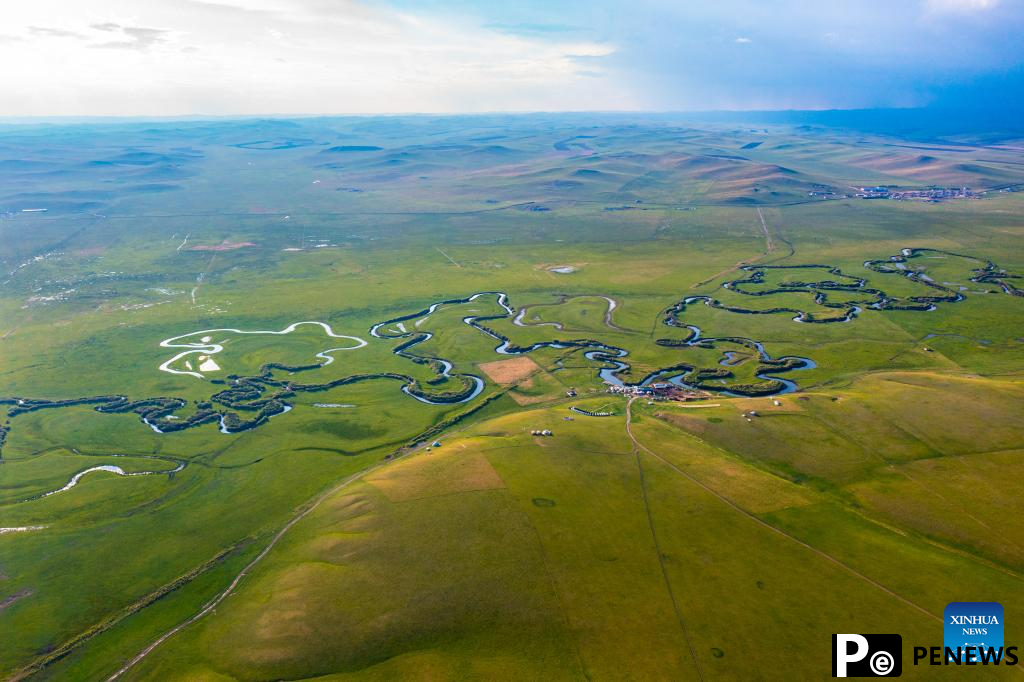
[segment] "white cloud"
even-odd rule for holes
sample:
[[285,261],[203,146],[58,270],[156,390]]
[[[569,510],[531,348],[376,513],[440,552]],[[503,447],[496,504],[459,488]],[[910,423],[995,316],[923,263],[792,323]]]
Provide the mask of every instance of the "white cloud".
[[170,37],[170,32],[163,29],[129,26],[121,26],[110,23],[91,26],[97,30],[107,32],[119,33],[118,40],[89,44],[90,48],[115,49],[146,50],[153,46],[167,41]]
[[958,13],[970,13],[981,12],[993,9],[999,4],[999,0],[924,0],[924,7],[930,13],[935,14]]
[[735,40],[736,43],[741,44],[747,44],[752,43],[752,39],[745,37],[737,37]]
[[[104,0],[85,4],[71,0],[37,0],[0,8],[0,25],[21,41],[0,41],[0,59],[20,68],[0,70],[1,115],[145,115],[279,113],[342,113],[626,108],[632,105],[630,92],[616,83],[601,64],[615,50],[611,45],[559,35],[526,36],[343,0]],[[45,19],[59,15],[61,26],[51,26]],[[52,29],[33,35],[30,26]]]

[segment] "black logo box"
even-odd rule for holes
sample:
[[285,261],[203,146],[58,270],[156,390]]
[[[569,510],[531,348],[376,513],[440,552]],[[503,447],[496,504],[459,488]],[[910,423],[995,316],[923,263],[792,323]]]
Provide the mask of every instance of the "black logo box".
[[[853,662],[847,658],[846,667],[846,677],[899,677],[902,673],[902,637],[898,634],[860,634],[868,641],[868,649],[866,654]],[[851,657],[857,650],[857,645],[852,642],[843,642],[848,650],[844,652],[839,651],[838,635],[833,634],[833,677],[838,677],[838,665],[840,652]],[[886,670],[886,672],[876,672],[876,670]]]

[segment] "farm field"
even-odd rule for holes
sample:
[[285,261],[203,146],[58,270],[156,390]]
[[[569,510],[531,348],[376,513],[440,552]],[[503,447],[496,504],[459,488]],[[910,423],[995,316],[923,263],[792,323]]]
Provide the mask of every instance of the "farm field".
[[[787,669],[793,679],[821,679],[836,632],[900,632],[906,647],[941,645],[943,608],[952,601],[998,601],[1006,608],[1008,645],[1024,614],[1024,226],[1024,162],[1018,141],[930,141],[812,126],[744,125],[661,116],[540,115],[371,117],[0,126],[0,632],[0,678],[52,680],[451,679],[754,679],[758,671]],[[864,188],[969,187],[971,195],[932,201],[864,197]],[[959,678],[956,668],[915,668],[904,661],[904,676]],[[1006,680],[1019,669],[983,669],[978,677]]]

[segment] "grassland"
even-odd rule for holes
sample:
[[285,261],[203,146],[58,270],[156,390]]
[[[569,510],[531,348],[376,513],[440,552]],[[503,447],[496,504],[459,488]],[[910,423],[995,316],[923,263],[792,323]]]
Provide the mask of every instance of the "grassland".
[[[462,120],[356,119],[58,128],[45,148],[32,130],[0,129],[4,194],[0,203],[0,434],[0,528],[0,551],[0,670],[5,677],[105,680],[155,641],[162,643],[124,672],[125,679],[533,679],[749,679],[764,670],[791,670],[791,679],[818,679],[828,670],[831,632],[901,632],[905,643],[941,644],[941,609],[950,601],[999,601],[1018,623],[1024,559],[1018,472],[1024,439],[1024,297],[1013,294],[1024,271],[1024,210],[1013,150],[965,144],[908,162],[907,140],[772,128],[767,132],[653,121],[480,117]],[[168,425],[207,410],[252,419],[271,399],[291,409],[244,431],[221,433],[217,421],[159,434],[133,413],[101,413],[93,403],[23,411],[16,399],[57,401],[94,396],[180,400],[158,423]],[[716,397],[692,407],[611,397],[597,372],[612,365],[600,347],[626,350],[619,379],[633,384],[666,367],[693,380],[702,369]],[[991,190],[983,199],[935,204],[842,198],[851,185],[955,183]],[[190,376],[158,369],[180,351],[159,342],[203,330],[283,330],[298,321],[321,321],[279,336],[210,332],[218,368]],[[800,390],[773,398],[730,396],[722,390],[770,382],[759,373],[794,380]],[[773,373],[753,341],[771,358],[810,358],[814,367]],[[135,477],[94,470],[65,492],[41,497],[95,466],[118,466]],[[216,397],[232,387],[233,376],[257,392],[227,404]],[[484,390],[466,402],[424,402],[413,397],[463,397],[475,376]],[[849,322],[794,323],[797,313]],[[501,338],[525,353],[499,356]],[[614,416],[585,417],[570,406]]]

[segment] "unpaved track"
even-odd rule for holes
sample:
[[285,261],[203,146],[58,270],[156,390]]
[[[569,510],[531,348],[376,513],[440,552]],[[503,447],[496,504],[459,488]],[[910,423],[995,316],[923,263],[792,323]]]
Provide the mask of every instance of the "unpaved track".
[[[766,242],[766,251],[754,260],[766,257],[775,251],[775,245],[760,207],[756,209],[759,218]],[[692,288],[701,287],[718,278],[735,270],[748,263],[748,261],[742,260],[734,265],[710,276],[699,282],[693,283]]]
[[458,267],[462,267],[461,264],[456,261],[446,252],[439,247],[434,248],[445,257],[449,261],[453,264]]
[[[242,580],[276,545],[291,528],[313,511],[325,500],[374,471],[405,459],[406,454],[397,454],[389,460],[384,460],[372,466],[354,473],[319,495],[306,507],[300,509],[278,532],[261,552],[240,571],[226,588],[203,606],[199,612],[166,632],[148,645],[111,676],[107,678],[107,682],[112,682],[119,678],[145,658],[164,642],[171,637],[211,612],[227,597],[233,592]],[[463,431],[470,426],[465,423],[462,427],[449,432],[449,437]],[[424,433],[414,440],[423,440]]]
[[741,260],[732,266],[710,276],[702,281],[694,283],[690,288],[697,288],[705,285],[712,281],[733,271],[748,263]]
[[829,554],[808,544],[783,530],[766,522],[706,485],[683,470],[670,461],[659,455],[638,441],[632,432],[631,425],[631,416],[632,398],[627,405],[626,433],[635,446],[660,461],[687,479],[735,510],[766,529],[788,539],[843,569],[852,575],[873,586],[894,598],[934,620],[944,622],[942,617],[929,611],[923,607],[902,596]]
[[[625,428],[633,446],[633,452],[640,470],[644,501],[660,561],[661,553],[658,547],[653,521],[647,502],[646,485],[643,478],[640,450],[650,455],[733,509],[768,530],[790,540],[928,617],[943,623],[942,618],[888,588],[825,552],[814,547],[763,520],[742,508],[641,443],[632,432],[631,423],[633,398],[627,404]],[[313,503],[299,511],[276,533],[268,545],[240,571],[226,588],[203,606],[194,616],[182,622],[153,641],[106,680],[113,682],[139,663],[164,642],[185,628],[212,612],[270,552],[293,526],[317,508],[326,499],[373,471],[402,458],[394,458],[353,474],[318,496]],[[668,589],[685,634],[685,625],[662,562],[662,568]],[[696,665],[697,660],[691,645],[690,649]]]
[[646,482],[639,450],[640,446],[637,440],[633,438],[631,431],[631,408],[634,398],[630,398],[627,405],[626,418],[626,428],[632,442],[632,453],[636,461],[644,506],[663,579],[666,589],[691,656],[699,679],[704,679],[702,670],[691,641],[688,628],[680,606],[674,592],[664,560],[665,555],[660,545],[650,505]]
[[760,207],[756,208],[766,240],[766,255],[773,253],[775,250],[775,245]]
[[107,682],[115,681],[140,662],[164,642],[185,628],[199,620],[215,609],[224,599],[228,597],[259,562],[263,560],[289,530],[296,524],[317,508],[324,500],[373,471],[397,459],[385,461],[348,477],[335,486],[320,494],[314,502],[297,513],[277,532],[267,546],[242,569],[225,589],[204,605],[202,609],[193,616],[169,630],[148,645],[107,679]]

